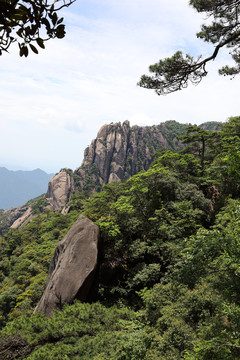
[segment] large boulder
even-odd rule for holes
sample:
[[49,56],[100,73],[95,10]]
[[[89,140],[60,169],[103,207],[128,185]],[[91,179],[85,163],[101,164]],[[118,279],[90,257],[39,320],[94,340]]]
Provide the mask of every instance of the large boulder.
[[34,312],[42,311],[47,317],[51,316],[54,309],[58,309],[61,310],[63,305],[71,303],[76,298],[82,301],[87,300],[90,291],[93,284],[94,276],[97,264],[98,252],[99,230],[98,226],[94,224],[91,220],[81,216],[74,224],[69,231],[59,243],[56,247],[54,254],[51,261],[47,281],[47,285],[42,297]]

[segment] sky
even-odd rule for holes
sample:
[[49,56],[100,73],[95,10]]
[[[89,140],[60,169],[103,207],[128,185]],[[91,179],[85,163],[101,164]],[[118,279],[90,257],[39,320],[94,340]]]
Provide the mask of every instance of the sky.
[[213,52],[213,48],[195,37],[205,19],[188,6],[188,0],[78,0],[68,8],[62,10],[66,26],[66,38],[47,41],[45,50],[40,50],[38,55],[32,53],[26,58],[19,58],[17,46],[0,57],[0,165],[12,170],[31,170],[39,168],[49,173],[56,173],[62,168],[70,168],[74,170],[82,164],[84,150],[96,136],[101,126],[113,122],[123,122],[128,119],[131,125],[144,126],[158,124],[167,120],[175,120],[182,123],[200,124],[207,121],[225,121],[231,116],[239,115],[237,97],[240,92],[240,82],[238,76],[233,80],[219,76],[217,71],[219,67],[231,62],[227,51],[222,51],[217,59],[208,66],[209,74],[197,87],[190,85],[187,89],[164,96],[159,96],[152,90],[140,88],[136,85],[142,74],[147,74],[149,65],[169,56],[178,50],[197,56],[201,54],[206,57]]

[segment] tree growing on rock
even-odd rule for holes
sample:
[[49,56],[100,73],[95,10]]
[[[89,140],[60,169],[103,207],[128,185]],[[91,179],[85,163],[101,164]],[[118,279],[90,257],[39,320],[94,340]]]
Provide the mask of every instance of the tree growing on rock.
[[165,95],[180,90],[187,87],[189,83],[198,84],[208,73],[206,68],[207,63],[215,59],[222,48],[228,48],[231,56],[236,66],[225,66],[219,70],[219,74],[224,75],[229,75],[233,77],[240,72],[240,0],[190,0],[190,4],[196,11],[207,15],[207,18],[213,22],[201,25],[201,31],[197,33],[197,37],[208,43],[211,43],[214,47],[212,54],[205,58],[200,57],[195,58],[188,54],[184,55],[182,51],[178,51],[171,57],[166,58],[150,66],[149,70],[152,75],[143,75],[138,84],[141,88],[154,89],[158,95]]

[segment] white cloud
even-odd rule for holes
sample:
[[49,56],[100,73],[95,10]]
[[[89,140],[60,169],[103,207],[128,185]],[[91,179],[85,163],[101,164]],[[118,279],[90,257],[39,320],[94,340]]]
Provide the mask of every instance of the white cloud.
[[140,125],[146,126],[150,126],[154,124],[154,120],[147,115],[142,113],[135,113],[129,117],[130,124],[133,125],[137,125],[142,126]]

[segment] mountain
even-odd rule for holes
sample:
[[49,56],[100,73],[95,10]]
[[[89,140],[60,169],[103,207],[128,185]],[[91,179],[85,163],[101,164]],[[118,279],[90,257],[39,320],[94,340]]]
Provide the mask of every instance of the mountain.
[[[80,168],[76,170],[76,174],[80,176],[80,184],[82,189],[87,189],[90,187],[97,189],[103,185],[115,181],[120,182],[128,179],[137,173],[142,170],[147,170],[153,160],[153,156],[158,150],[171,148],[176,150],[184,146],[176,137],[186,133],[187,125],[177,123],[176,121],[169,121],[156,125],[143,127],[135,125],[132,128],[128,120],[122,123],[112,123],[108,125],[103,125],[100,129],[96,138],[92,141],[90,146],[85,150],[84,159]],[[88,178],[92,178],[92,183]]]
[[0,209],[7,209],[19,206],[25,203],[29,200],[38,196],[46,192],[47,185],[49,181],[54,174],[48,174],[40,169],[36,169],[32,171],[11,171],[4,167],[0,167]]
[[130,126],[129,120],[122,123],[112,123],[103,125],[98,132],[96,137],[86,149],[84,153],[84,158],[80,167],[74,171],[67,169],[62,169],[55,177],[51,179],[46,196],[55,210],[62,208],[69,200],[72,194],[81,191],[85,192],[100,191],[103,185],[116,181],[121,182],[127,180],[132,176],[143,170],[148,170],[154,158],[155,153],[163,149],[170,149],[179,150],[183,148],[183,144],[179,141],[177,137],[185,134],[188,126],[187,124],[181,124],[175,121],[167,121],[158,125],[148,126]]

